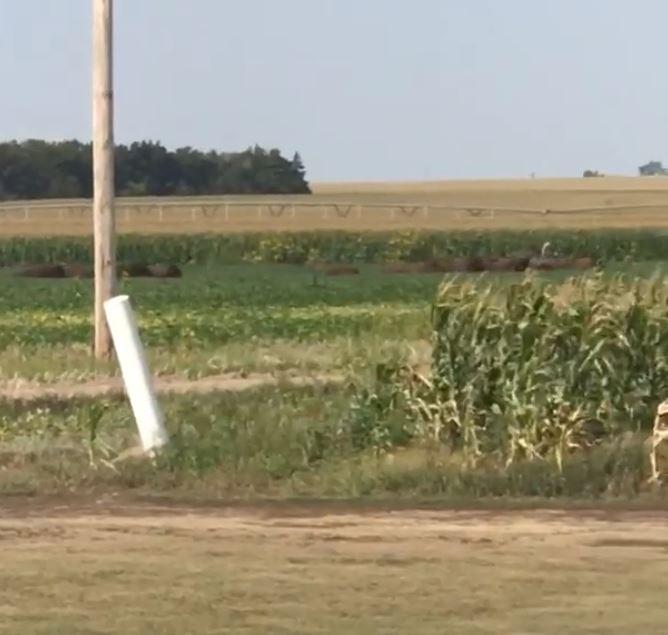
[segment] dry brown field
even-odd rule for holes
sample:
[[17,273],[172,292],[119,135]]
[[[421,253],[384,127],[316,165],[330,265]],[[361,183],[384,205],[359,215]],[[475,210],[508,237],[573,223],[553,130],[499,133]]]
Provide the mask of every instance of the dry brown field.
[[346,503],[280,504],[214,507],[126,503],[110,497],[94,502],[0,500],[0,542],[4,551],[0,579],[0,633],[28,635],[62,633],[198,635],[234,633],[338,634],[347,633],[497,635],[584,633],[614,635],[665,633],[668,614],[662,583],[668,573],[664,512],[516,511],[448,511]]
[[[473,230],[561,228],[611,228],[668,227],[668,178],[608,177],[588,179],[550,179],[483,181],[452,181],[409,183],[315,183],[313,196],[271,196],[119,199],[117,216],[119,232],[144,234],[222,232],[330,230],[373,231],[396,229]],[[0,235],[11,236],[62,235],[85,235],[91,232],[90,205],[84,201],[63,201],[33,201],[0,205]]]

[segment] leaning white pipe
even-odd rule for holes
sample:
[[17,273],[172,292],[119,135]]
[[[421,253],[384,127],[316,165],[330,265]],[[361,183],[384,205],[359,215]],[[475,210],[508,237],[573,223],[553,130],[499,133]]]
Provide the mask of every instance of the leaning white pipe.
[[148,453],[167,444],[168,437],[164,424],[163,415],[157,401],[150,372],[144,350],[140,340],[136,320],[128,296],[121,295],[104,302],[104,308],[127,393],[136,422],[144,451]]

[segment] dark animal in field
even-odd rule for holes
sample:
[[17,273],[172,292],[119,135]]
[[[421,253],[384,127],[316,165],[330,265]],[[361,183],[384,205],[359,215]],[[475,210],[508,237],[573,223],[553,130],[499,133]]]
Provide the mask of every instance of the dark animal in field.
[[416,273],[416,263],[398,262],[394,263],[390,263],[383,265],[382,270],[383,273],[390,274]]
[[125,263],[123,264],[119,264],[117,268],[117,274],[121,277],[135,278],[136,277],[154,277],[148,265],[141,263]]
[[503,272],[522,272],[529,266],[529,257],[486,258],[474,256],[472,257],[446,258],[434,258],[424,261],[411,263],[403,262],[386,264],[382,271],[386,273],[455,273],[459,272],[480,273],[488,271]]
[[15,270],[15,276],[34,278],[42,278],[57,279],[66,277],[66,273],[64,267],[61,265],[47,264],[42,264],[38,265],[26,265]]
[[509,271],[512,266],[508,258],[498,258],[494,257],[492,258],[488,258],[482,259],[482,270],[490,272],[498,272]]
[[118,275],[122,277],[133,278],[179,278],[183,275],[179,266],[175,264],[159,264],[149,265],[142,263],[125,263],[118,265],[117,270]]
[[431,258],[421,263],[424,272],[441,273],[462,272],[467,270],[468,262],[467,258]]
[[336,263],[316,262],[312,262],[308,264],[312,270],[317,274],[331,277],[335,276],[358,275],[360,274],[359,268],[348,263]]
[[382,271],[387,274],[405,274],[434,273],[443,272],[446,270],[437,261],[433,260],[417,262],[401,262],[389,263],[383,266]]
[[511,258],[513,266],[513,271],[520,272],[527,271],[525,270],[529,267],[530,257],[526,256],[526,257],[521,256],[519,257],[515,257]]
[[566,269],[572,269],[585,270],[593,267],[595,263],[592,257],[568,258],[550,258],[543,257],[539,258],[532,258],[529,264],[530,268],[542,271],[550,271]]
[[537,257],[530,259],[529,268],[541,271],[550,271],[568,268],[571,259],[563,258]]
[[466,264],[466,271],[472,273],[479,272],[483,272],[487,270],[486,268],[489,264],[489,259],[486,260],[480,257],[475,256],[467,259]]
[[503,257],[499,258],[492,258],[484,260],[485,271],[496,272],[521,272],[526,270],[529,265],[530,258],[514,257]]
[[82,279],[86,279],[93,278],[94,274],[93,268],[91,266],[80,264],[62,264],[65,273],[65,277],[70,278]]
[[576,269],[584,270],[592,268],[595,266],[595,260],[591,257],[581,257],[573,259],[571,268]]
[[327,268],[322,272],[326,276],[336,276],[355,275],[359,275],[360,271],[357,267],[350,265],[339,265],[337,266],[332,266]]
[[539,257],[531,258],[530,267],[534,269],[549,271],[559,269],[571,269],[586,270],[595,266],[595,260],[591,257],[561,258],[555,257],[550,243],[546,242],[542,247]]
[[[535,257],[524,256],[492,257],[471,256],[459,258],[447,258],[443,259],[435,258],[419,262],[399,262],[386,264],[383,268],[384,273],[399,274],[434,273],[440,272],[445,273],[467,272],[471,273],[494,272],[522,272],[528,269],[533,269],[541,271],[549,271],[561,269],[572,269],[585,270],[593,267],[595,263],[593,258],[589,257],[569,258],[560,258],[543,256]],[[544,246],[543,252],[547,251]]]
[[148,267],[149,271],[153,277],[158,278],[180,278],[182,275],[182,271],[177,265],[173,264],[155,264]]
[[[94,277],[94,271],[91,266],[77,263],[67,263],[65,264],[51,264],[25,265],[14,270],[14,275],[21,277],[57,279],[62,278],[90,279]],[[162,264],[148,265],[140,263],[118,264],[117,271],[119,277],[178,278],[182,276],[182,270],[175,264]]]
[[450,273],[463,272],[467,271],[468,263],[468,258],[457,257],[455,258],[435,259],[434,261],[437,265],[437,270],[446,273]]
[[415,263],[418,272],[425,273],[443,273],[448,272],[453,265],[449,259],[429,258],[427,260]]
[[529,258],[497,257],[484,257],[474,256],[466,259],[465,271],[474,273],[485,272],[514,272],[523,271],[528,267]]

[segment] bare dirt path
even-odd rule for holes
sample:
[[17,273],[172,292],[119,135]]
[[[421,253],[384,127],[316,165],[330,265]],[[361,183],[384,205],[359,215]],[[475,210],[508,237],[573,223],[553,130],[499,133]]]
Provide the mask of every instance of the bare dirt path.
[[[323,375],[302,376],[283,374],[250,374],[242,375],[230,373],[217,375],[191,380],[176,376],[159,376],[154,379],[155,390],[160,394],[205,394],[217,392],[238,392],[270,386],[298,387],[343,382],[342,375]],[[0,382],[0,399],[22,401],[32,401],[49,398],[65,399],[86,398],[121,395],[124,391],[122,380],[118,378],[102,378],[80,383],[58,382],[48,384],[23,380],[15,380]]]
[[668,575],[668,511],[532,511],[411,509],[409,505],[325,503],[271,503],[210,506],[126,501],[109,497],[96,500],[0,500],[0,545],[4,561],[0,574],[0,633],[314,633],[455,633],[472,634],[665,633],[668,613],[661,581]]

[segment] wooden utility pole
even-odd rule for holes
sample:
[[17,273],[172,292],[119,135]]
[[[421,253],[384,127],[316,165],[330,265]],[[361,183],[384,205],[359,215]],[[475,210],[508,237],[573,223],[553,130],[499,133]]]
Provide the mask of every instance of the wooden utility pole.
[[93,0],[93,160],[94,200],[93,204],[95,297],[94,310],[95,333],[94,338],[94,353],[99,360],[110,357],[112,350],[112,341],[105,317],[103,304],[114,295],[116,278],[114,196],[114,153],[113,106],[113,0]]

